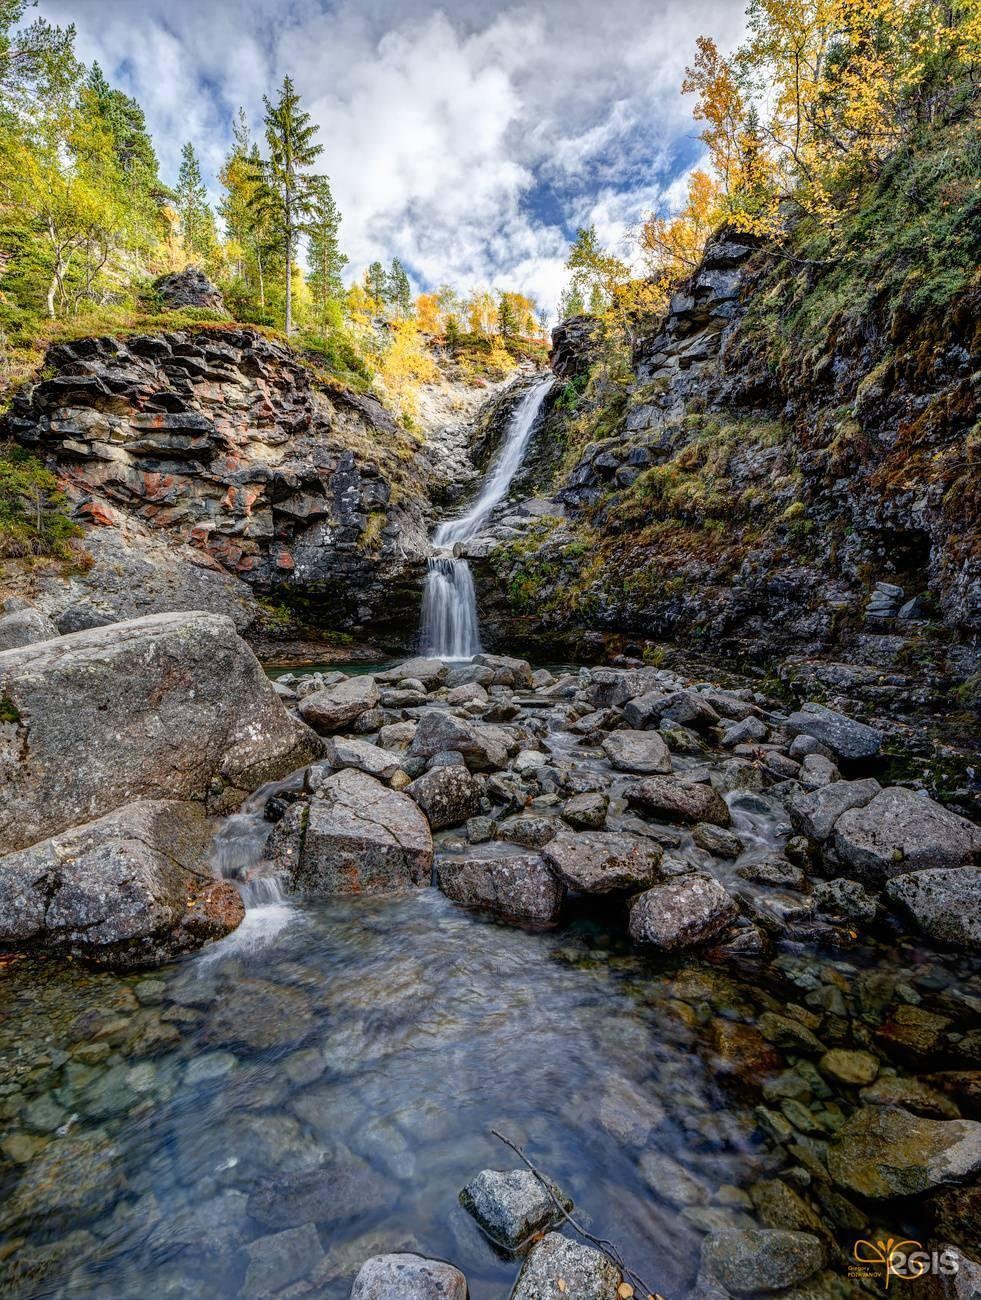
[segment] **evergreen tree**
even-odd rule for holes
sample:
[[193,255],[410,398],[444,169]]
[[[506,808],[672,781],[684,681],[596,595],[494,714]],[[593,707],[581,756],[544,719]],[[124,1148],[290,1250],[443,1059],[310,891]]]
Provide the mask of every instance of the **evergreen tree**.
[[217,242],[214,218],[208,203],[207,191],[193,144],[189,142],[182,147],[181,162],[175,196],[180,229],[186,251],[192,256],[206,261],[213,255]]
[[507,341],[515,337],[518,331],[517,319],[511,295],[502,291],[499,296],[497,312],[497,318],[498,332],[503,340]]
[[578,277],[574,276],[560,297],[558,312],[559,320],[563,321],[575,316],[585,314],[585,304],[582,293],[582,287]]
[[338,234],[341,218],[327,177],[318,178],[313,190],[313,207],[307,227],[309,242],[309,285],[313,295],[319,328],[325,333],[331,303],[337,302],[342,298],[344,290],[341,273],[348,260],[340,250]]
[[393,258],[386,284],[386,299],[394,308],[397,316],[406,320],[412,313],[412,298],[410,281],[402,264],[398,258]]
[[308,170],[323,151],[323,146],[313,141],[318,129],[301,105],[291,78],[286,76],[275,105],[265,96],[265,127],[269,156],[264,165],[264,182],[275,203],[274,224],[285,258],[285,330],[288,337],[292,332],[292,277],[298,237],[305,221],[311,216],[314,205],[314,188],[317,180]]
[[381,312],[388,299],[388,278],[381,262],[376,260],[371,263],[366,270],[364,277],[364,286],[365,290],[374,303],[376,311]]

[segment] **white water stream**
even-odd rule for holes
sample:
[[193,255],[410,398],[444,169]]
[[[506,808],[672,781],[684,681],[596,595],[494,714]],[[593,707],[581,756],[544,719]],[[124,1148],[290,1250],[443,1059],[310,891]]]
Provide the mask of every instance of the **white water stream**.
[[523,460],[545,398],[554,381],[548,376],[529,390],[514,411],[501,451],[477,498],[466,514],[440,524],[433,537],[434,554],[430,559],[424,592],[422,616],[422,648],[425,653],[447,660],[471,659],[481,648],[474,582],[467,560],[454,555],[455,545],[471,540],[481,531],[495,508],[504,499]]

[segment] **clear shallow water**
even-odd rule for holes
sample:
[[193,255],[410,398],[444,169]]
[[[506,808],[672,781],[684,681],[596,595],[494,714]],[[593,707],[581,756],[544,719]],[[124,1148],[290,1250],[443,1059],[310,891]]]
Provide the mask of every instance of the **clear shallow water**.
[[[693,1279],[704,1216],[749,1226],[745,1188],[787,1164],[756,1117],[760,1079],[775,1074],[773,1055],[751,1027],[763,1009],[783,1011],[789,999],[878,1023],[900,984],[916,998],[942,999],[947,1014],[979,987],[946,963],[915,953],[787,954],[744,978],[701,962],[652,963],[593,922],[575,919],[565,931],[538,935],[497,925],[456,908],[431,888],[395,899],[283,905],[275,927],[257,923],[195,958],[140,980],[17,961],[2,972],[3,1152],[31,1159],[5,1166],[3,1219],[12,1239],[29,1238],[0,1265],[0,1295],[107,1297],[252,1295],[248,1266],[276,1249],[260,1239],[275,1230],[257,1216],[270,1178],[287,1175],[273,1192],[287,1228],[309,1221],[289,1176],[320,1169],[327,1174],[316,1215],[322,1250],[316,1295],[346,1297],[356,1268],[372,1253],[404,1247],[451,1259],[467,1273],[473,1300],[507,1296],[518,1266],[495,1253],[457,1203],[458,1191],[480,1168],[515,1164],[488,1130],[499,1127],[567,1190],[593,1231],[617,1240],[633,1267],[669,1298],[682,1295]],[[649,1153],[670,1153],[696,1179],[700,1204],[689,1210],[664,1175],[650,1175]],[[811,1107],[816,1134],[828,1137],[856,1100],[830,1090]]]

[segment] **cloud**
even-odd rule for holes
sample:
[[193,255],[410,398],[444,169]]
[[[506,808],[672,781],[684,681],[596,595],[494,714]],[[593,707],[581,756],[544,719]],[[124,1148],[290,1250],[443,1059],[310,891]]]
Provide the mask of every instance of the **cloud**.
[[289,72],[321,129],[325,165],[343,215],[342,236],[355,274],[372,259],[402,258],[419,288],[449,281],[464,287],[479,283],[522,288],[553,308],[561,290],[566,246],[577,225],[594,221],[604,241],[617,247],[648,208],[677,197],[678,184],[699,152],[689,106],[679,95],[684,65],[700,32],[712,32],[724,47],[738,40],[743,18],[731,0],[566,0],[508,4],[459,0],[445,7],[421,0],[40,0],[46,18],[77,25],[79,51],[143,104],[167,177],[176,176],[181,144],[192,139],[213,182],[228,146],[233,115],[242,104],[256,129],[261,125],[262,101]]

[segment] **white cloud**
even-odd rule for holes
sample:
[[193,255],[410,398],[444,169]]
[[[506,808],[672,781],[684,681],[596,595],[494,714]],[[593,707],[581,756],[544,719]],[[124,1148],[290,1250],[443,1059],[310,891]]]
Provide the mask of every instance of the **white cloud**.
[[325,162],[343,217],[343,241],[355,271],[374,258],[402,257],[420,285],[489,283],[526,289],[551,308],[560,294],[568,231],[591,220],[610,246],[618,246],[646,209],[677,196],[676,179],[689,168],[695,127],[679,86],[697,34],[708,30],[726,47],[737,40],[743,21],[735,0],[608,0],[602,9],[591,0],[539,0],[533,4],[457,0],[446,6],[418,0],[40,0],[43,14],[55,21],[76,23],[82,57],[99,60],[110,77],[139,98],[147,113],[166,176],[175,177],[182,143],[191,138],[212,177],[228,148],[232,117],[241,103],[258,128],[264,93],[271,94],[288,71],[321,128]]

